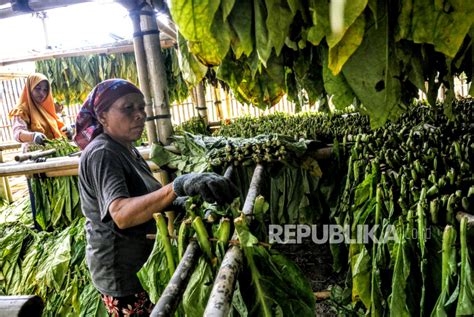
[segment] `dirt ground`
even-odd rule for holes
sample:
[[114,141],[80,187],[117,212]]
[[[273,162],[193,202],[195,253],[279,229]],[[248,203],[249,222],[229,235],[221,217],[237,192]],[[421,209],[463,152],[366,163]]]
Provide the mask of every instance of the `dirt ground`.
[[[303,272],[310,280],[313,292],[318,292],[327,290],[330,285],[341,283],[344,279],[344,275],[334,273],[332,269],[332,258],[328,244],[315,244],[310,239],[305,241],[301,244],[276,244],[272,247],[279,251],[297,264]],[[337,316],[331,309],[328,300],[324,300],[322,301],[317,301],[315,309],[316,316]]]

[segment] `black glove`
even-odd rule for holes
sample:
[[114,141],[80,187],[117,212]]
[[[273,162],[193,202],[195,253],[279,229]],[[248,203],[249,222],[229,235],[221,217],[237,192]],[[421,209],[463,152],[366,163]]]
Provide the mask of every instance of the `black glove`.
[[39,145],[43,145],[45,144],[45,140],[47,139],[45,135],[44,134],[39,132],[35,132],[33,138],[33,142]]
[[225,203],[229,203],[233,201],[233,199],[239,195],[239,192],[236,186],[228,179],[215,173],[190,173],[178,177],[174,180],[173,185],[174,190],[177,196],[190,196],[199,195],[206,201],[211,203],[216,202],[221,205]]
[[68,126],[65,126],[60,130],[65,133],[66,137],[70,140],[72,139],[73,135],[73,130],[72,128]]
[[179,196],[181,197],[177,197],[171,204],[170,208],[171,210],[176,212],[177,213],[185,213],[186,211],[185,205],[186,201],[189,197],[187,196]]

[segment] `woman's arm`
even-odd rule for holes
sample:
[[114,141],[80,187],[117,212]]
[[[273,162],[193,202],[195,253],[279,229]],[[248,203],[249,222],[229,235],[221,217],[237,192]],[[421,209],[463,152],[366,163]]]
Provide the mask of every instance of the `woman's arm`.
[[124,229],[142,224],[152,219],[153,213],[164,211],[173,201],[177,197],[173,189],[173,184],[170,183],[160,189],[145,195],[135,197],[123,198],[118,198],[112,201],[109,206],[109,212],[114,222],[120,229]]
[[27,125],[25,121],[19,116],[13,116],[12,121],[13,119],[13,134],[15,141],[22,143],[28,143],[33,142],[34,134],[34,132],[32,132],[28,131]]

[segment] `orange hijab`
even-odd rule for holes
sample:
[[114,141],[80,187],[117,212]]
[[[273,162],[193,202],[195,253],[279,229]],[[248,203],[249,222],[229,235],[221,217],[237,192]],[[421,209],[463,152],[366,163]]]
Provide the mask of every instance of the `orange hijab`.
[[[47,139],[54,139],[62,136],[61,128],[65,125],[60,121],[56,113],[53,99],[51,91],[51,86],[47,78],[43,74],[35,73],[28,76],[25,86],[16,107],[10,111],[9,115],[10,119],[14,116],[18,116],[27,123],[28,129],[33,132],[40,132],[46,135]],[[39,105],[35,103],[31,96],[32,91],[40,82],[45,80],[48,81],[49,89],[49,93],[44,102]]]

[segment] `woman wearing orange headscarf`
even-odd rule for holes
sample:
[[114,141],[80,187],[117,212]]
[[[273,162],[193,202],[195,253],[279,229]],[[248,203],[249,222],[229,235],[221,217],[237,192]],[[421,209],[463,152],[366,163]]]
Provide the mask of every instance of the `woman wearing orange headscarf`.
[[17,142],[27,143],[33,142],[39,144],[44,144],[44,139],[54,139],[66,135],[69,139],[72,135],[71,131],[65,127],[64,123],[60,121],[56,113],[49,80],[42,74],[38,73],[34,73],[28,76],[26,83],[17,105],[9,114],[10,117],[13,121],[13,126],[14,138]]
[[[14,139],[19,142],[24,143],[23,151],[27,151],[27,143],[35,143],[43,146],[45,139],[53,139],[58,138],[64,135],[71,139],[72,131],[65,126],[59,119],[56,113],[55,105],[52,97],[50,83],[44,74],[34,73],[27,77],[27,81],[16,107],[10,111],[9,116],[13,121],[13,127]],[[35,198],[31,188],[31,181],[27,176],[27,183],[29,191],[34,224],[36,230],[43,230],[36,220],[36,215]]]

